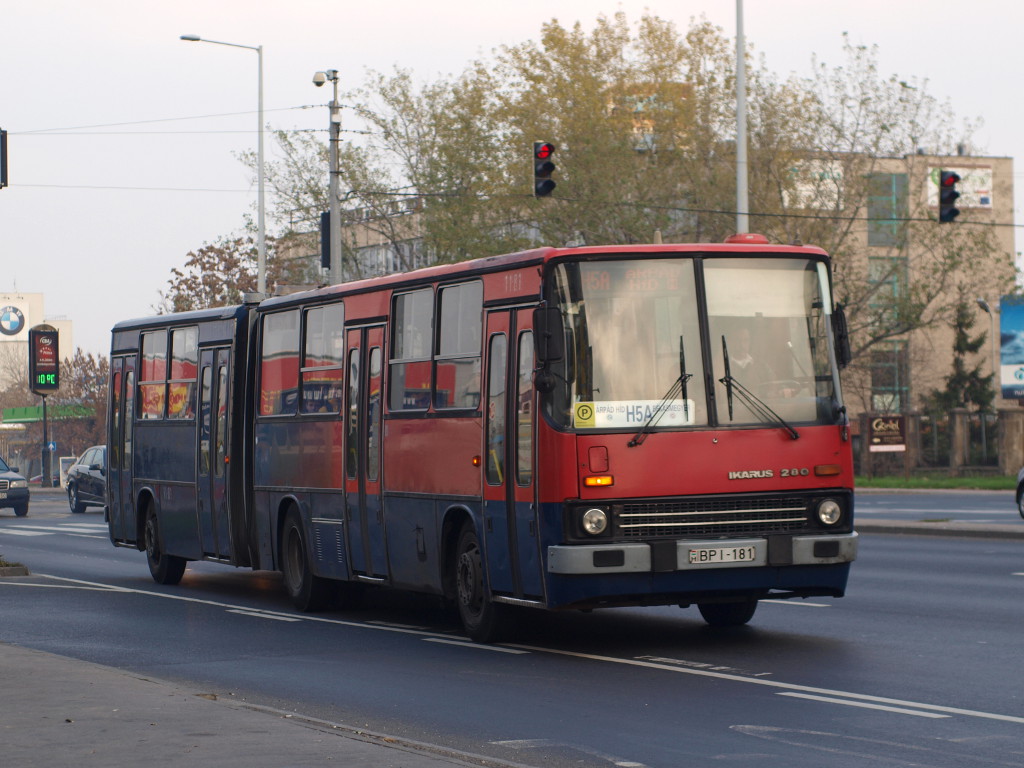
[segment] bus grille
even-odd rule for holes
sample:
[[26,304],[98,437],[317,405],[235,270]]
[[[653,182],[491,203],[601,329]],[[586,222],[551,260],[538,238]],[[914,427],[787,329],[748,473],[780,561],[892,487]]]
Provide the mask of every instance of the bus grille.
[[699,499],[684,501],[665,501],[623,504],[618,515],[618,527],[621,537],[632,538],[725,536],[764,535],[801,531],[808,527],[808,502],[806,498],[792,497],[749,498],[729,499]]

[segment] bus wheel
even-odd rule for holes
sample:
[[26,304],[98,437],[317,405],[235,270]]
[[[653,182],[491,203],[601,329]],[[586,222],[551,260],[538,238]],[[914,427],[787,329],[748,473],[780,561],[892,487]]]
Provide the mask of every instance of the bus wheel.
[[153,578],[157,583],[165,585],[176,585],[181,581],[188,561],[181,557],[169,555],[165,552],[156,512],[151,505],[147,512],[144,533],[146,555],[150,571]]
[[322,609],[327,605],[331,593],[330,582],[314,575],[309,565],[308,551],[297,512],[293,509],[287,514],[281,540],[281,567],[287,592],[294,606],[303,612],[314,612]]
[[727,603],[698,603],[698,608],[705,621],[713,627],[731,627],[745,625],[753,616],[757,607],[757,600],[747,600],[747,601]]
[[457,595],[457,605],[461,621],[466,632],[472,640],[483,643],[496,641],[503,633],[506,616],[505,607],[491,602],[485,590],[483,562],[479,540],[473,527],[468,524],[463,527],[459,537],[455,560]]

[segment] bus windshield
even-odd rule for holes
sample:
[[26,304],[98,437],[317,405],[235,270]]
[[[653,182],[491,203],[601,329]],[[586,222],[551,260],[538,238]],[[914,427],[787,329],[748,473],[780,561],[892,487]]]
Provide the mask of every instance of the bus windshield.
[[707,256],[701,259],[681,258],[634,259],[558,263],[547,286],[549,302],[560,310],[566,341],[564,358],[551,366],[556,386],[544,405],[549,416],[558,426],[580,430],[651,428],[657,429],[771,425],[778,421],[801,424],[835,423],[840,418],[838,380],[831,351],[831,306],[827,267],[823,262],[795,257],[747,258]]

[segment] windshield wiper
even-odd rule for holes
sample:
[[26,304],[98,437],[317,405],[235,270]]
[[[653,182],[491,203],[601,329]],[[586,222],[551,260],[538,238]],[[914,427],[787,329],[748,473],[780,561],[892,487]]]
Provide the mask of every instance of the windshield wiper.
[[692,375],[686,372],[683,336],[679,337],[679,349],[680,374],[645,423],[631,440],[627,443],[627,447],[635,447],[641,445],[645,440],[650,431],[657,422],[673,400],[680,394],[683,398],[684,424],[689,421],[687,389],[687,384]]
[[718,380],[727,388],[729,420],[733,421],[733,394],[756,416],[766,423],[774,422],[787,431],[794,440],[800,437],[799,433],[760,398],[747,388],[736,378],[732,377],[725,337],[723,334],[722,341],[724,360],[725,376]]

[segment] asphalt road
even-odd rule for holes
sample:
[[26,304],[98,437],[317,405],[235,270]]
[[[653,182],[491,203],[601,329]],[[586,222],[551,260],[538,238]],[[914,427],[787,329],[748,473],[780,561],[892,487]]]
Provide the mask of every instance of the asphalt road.
[[810,766],[1016,766],[1024,762],[1024,705],[1018,672],[1024,644],[1020,614],[1024,601],[1024,541],[865,534],[846,598],[762,603],[749,627],[725,631],[707,628],[693,609],[657,608],[558,614],[523,613],[521,632],[512,643],[486,647],[466,642],[454,621],[431,600],[389,592],[375,596],[362,611],[301,615],[289,609],[277,575],[235,570],[212,564],[195,564],[180,587],[162,587],[150,581],[142,553],[110,547],[99,511],[76,516],[43,499],[23,520],[0,512],[0,554],[29,564],[32,577],[0,580],[0,641],[79,658],[344,725],[444,746],[509,764],[537,766],[701,766],[714,764]]
[[887,492],[880,489],[857,490],[855,506],[856,519],[864,523],[877,519],[886,519],[906,521],[954,521],[984,524],[1024,524],[1018,512],[1013,491],[933,491]]

